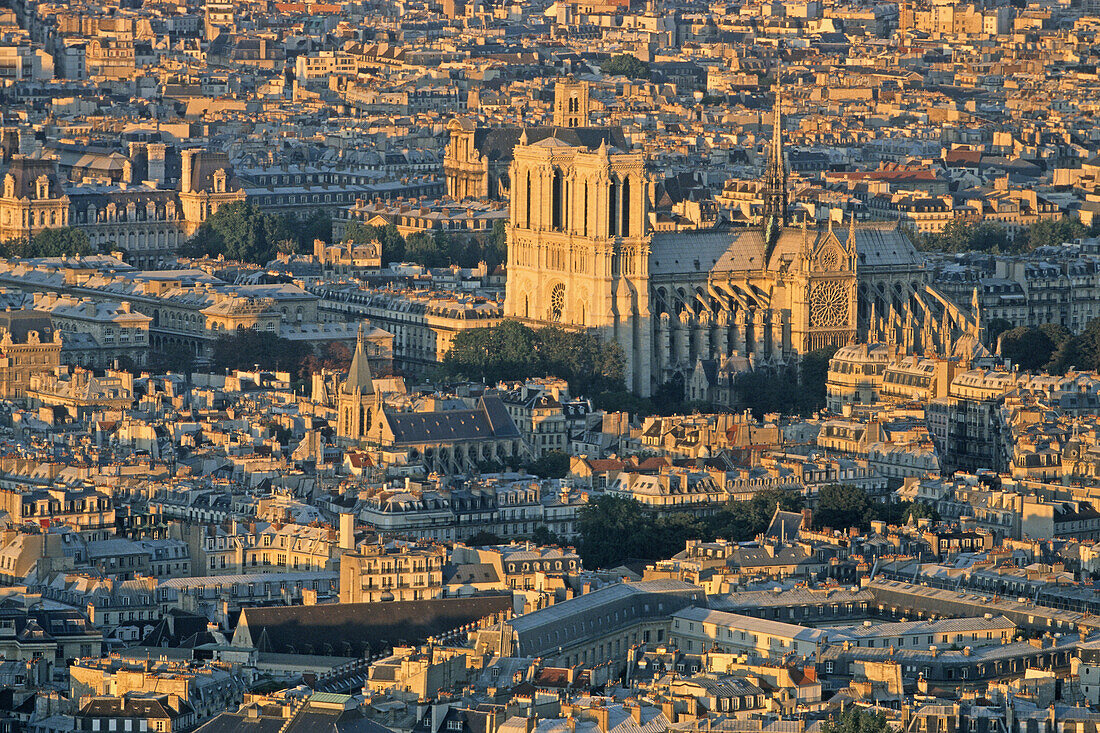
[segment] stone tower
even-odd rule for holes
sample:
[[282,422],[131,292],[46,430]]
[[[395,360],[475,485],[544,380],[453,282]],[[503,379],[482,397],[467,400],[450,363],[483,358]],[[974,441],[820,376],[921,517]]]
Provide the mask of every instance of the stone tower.
[[555,84],[554,125],[558,127],[578,128],[588,126],[590,109],[589,86],[587,82],[581,81],[576,81],[572,76],[565,80],[559,81]]
[[524,134],[514,152],[510,176],[512,181],[508,235],[508,274],[504,316],[536,323],[596,330],[603,338],[619,342],[626,357],[626,385],[646,395],[650,389],[649,342],[652,334],[649,322],[649,207],[651,183],[641,154],[624,153],[608,145],[607,138],[593,133],[577,146],[552,136],[529,145]]
[[350,441],[358,441],[365,438],[365,432],[370,424],[370,412],[378,402],[369,365],[363,329],[360,325],[356,347],[349,369],[347,378],[341,385],[337,399],[338,421],[337,436]]

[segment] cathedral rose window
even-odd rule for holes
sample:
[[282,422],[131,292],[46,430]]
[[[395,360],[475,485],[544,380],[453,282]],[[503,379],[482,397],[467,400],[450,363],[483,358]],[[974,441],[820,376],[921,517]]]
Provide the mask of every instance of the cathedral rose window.
[[810,296],[810,327],[821,327],[830,328],[841,327],[847,325],[848,301],[844,288],[839,282],[833,281],[817,282],[811,287]]
[[558,282],[554,287],[551,293],[550,300],[550,320],[556,321],[560,321],[562,317],[564,309],[564,300],[565,288],[564,284]]

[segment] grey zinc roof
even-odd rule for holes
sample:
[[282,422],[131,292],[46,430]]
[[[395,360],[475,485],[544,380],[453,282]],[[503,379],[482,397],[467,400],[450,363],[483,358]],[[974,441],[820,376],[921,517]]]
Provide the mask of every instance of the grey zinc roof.
[[673,580],[653,580],[633,583],[620,583],[605,587],[571,599],[510,620],[509,624],[513,630],[520,633],[565,621],[590,610],[634,596],[649,593],[670,593],[690,591],[698,593],[701,602],[706,602],[702,589],[689,583]]
[[856,249],[859,256],[858,267],[890,267],[915,264],[923,265],[925,259],[915,248],[910,240],[892,224],[862,224],[856,228]]
[[[699,272],[704,273],[741,272],[759,269],[764,265],[765,242],[762,231],[756,227],[742,230],[726,231],[662,232],[654,234],[650,258],[650,273],[655,276]],[[871,223],[856,225],[856,248],[860,258],[858,267],[890,267],[923,265],[924,259],[907,237],[892,224]],[[771,256],[774,267],[780,261],[794,259],[802,248],[802,232],[800,227],[787,227],[781,233]],[[827,234],[828,229],[811,229],[808,234],[812,248]],[[842,225],[834,228],[834,233],[841,242],[847,241],[848,229]]]
[[518,438],[519,432],[499,397],[484,397],[476,408],[465,410],[447,410],[427,412],[399,413],[384,413],[397,444],[410,444],[434,442],[449,442],[487,439]]

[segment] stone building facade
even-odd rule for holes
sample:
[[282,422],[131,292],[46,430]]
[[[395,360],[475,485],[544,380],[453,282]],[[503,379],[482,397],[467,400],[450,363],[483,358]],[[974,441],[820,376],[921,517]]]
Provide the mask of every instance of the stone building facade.
[[849,344],[859,339],[901,344],[908,351],[947,347],[958,334],[977,334],[979,314],[960,307],[936,292],[925,276],[924,261],[907,237],[892,224],[833,223],[809,225],[788,223],[785,158],[781,143],[782,121],[777,109],[764,185],[765,221],[761,228],[663,231],[656,226],[661,181],[618,135],[606,128],[545,128],[520,131],[509,169],[510,210],[505,316],[535,325],[556,324],[571,329],[592,329],[624,349],[626,386],[642,396],[669,382],[687,383],[698,364],[705,364],[712,393],[718,394],[720,381],[749,370],[793,364],[807,352]]

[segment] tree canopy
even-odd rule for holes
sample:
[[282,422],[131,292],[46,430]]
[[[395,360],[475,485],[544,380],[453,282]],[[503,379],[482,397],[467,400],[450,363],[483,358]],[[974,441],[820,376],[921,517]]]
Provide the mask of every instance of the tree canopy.
[[574,332],[551,326],[535,330],[516,321],[506,320],[497,326],[470,330],[458,333],[442,362],[443,371],[446,376],[485,381],[490,384],[503,380],[516,380],[549,375],[566,379],[576,394],[593,394],[622,387],[624,363],[621,349],[617,344],[603,341],[593,333],[586,331]]
[[17,259],[90,255],[96,251],[83,230],[75,227],[62,227],[42,230],[29,239],[13,238],[0,243],[0,257],[8,259]]
[[251,329],[243,329],[222,334],[215,340],[212,358],[212,368],[217,371],[241,369],[247,370],[257,366],[261,369],[274,371],[278,370],[296,373],[303,362],[314,353],[308,344],[283,338],[273,333]]
[[383,264],[390,262],[400,262],[405,260],[405,241],[395,225],[389,224],[383,227],[370,226],[358,221],[351,221],[345,229],[344,240],[357,244],[368,244],[373,241],[378,241],[381,245],[381,252]]
[[569,473],[570,465],[570,457],[567,453],[560,451],[549,451],[528,464],[525,469],[536,476],[543,478],[563,478]]
[[604,74],[612,76],[623,76],[633,79],[650,79],[650,69],[648,64],[640,60],[636,56],[629,54],[619,54],[613,56],[601,65],[601,70]]
[[872,521],[881,521],[894,525],[906,523],[911,519],[925,517],[938,520],[938,515],[934,509],[920,502],[894,501],[884,503],[872,500],[863,488],[846,484],[830,484],[819,489],[812,515],[814,527],[818,529],[828,528],[843,531],[851,527],[864,531],[868,530]]
[[975,223],[960,219],[954,219],[947,224],[942,232],[929,234],[918,237],[916,244],[921,249],[929,251],[958,252],[974,251],[993,252],[1003,252],[1010,248],[1009,238],[1003,226],[990,222]]
[[773,412],[808,415],[826,406],[826,380],[829,361],[836,352],[836,346],[805,353],[798,368],[781,368],[775,371],[762,369],[738,376],[733,386],[742,404],[753,412],[758,418],[765,414]]
[[377,240],[382,244],[383,262],[405,261],[433,268],[457,265],[464,268],[472,268],[484,261],[490,273],[505,261],[506,251],[506,230],[504,220],[498,220],[487,235],[453,235],[443,231],[415,232],[404,238],[393,224],[377,227],[357,222],[348,223],[343,239],[357,243],[367,243]]
[[1000,335],[1002,355],[1018,365],[1022,369],[1032,371],[1044,367],[1049,361],[1055,350],[1056,345],[1049,335],[1039,328],[1024,326],[1020,326],[1004,332]]
[[1035,222],[1024,231],[1010,239],[1004,227],[997,222],[971,222],[961,219],[954,219],[947,224],[942,232],[913,236],[917,248],[928,251],[959,252],[976,251],[994,253],[1027,253],[1040,246],[1055,245],[1081,237],[1100,233],[1100,226],[1094,226],[1091,230],[1074,217],[1063,217],[1059,219]]
[[[728,502],[708,517],[697,517],[685,512],[661,513],[651,511],[634,499],[605,494],[590,501],[581,511],[578,524],[579,541],[577,550],[588,568],[610,567],[631,559],[644,560],[667,559],[684,550],[687,540],[711,541],[721,538],[734,542],[743,542],[755,539],[767,529],[777,507],[783,511],[800,512],[804,507],[804,498],[800,492],[788,489],[771,488],[758,491],[749,500]],[[872,500],[861,487],[849,485],[829,485],[820,489],[812,516],[813,527],[843,530],[854,527],[867,532],[872,521],[882,521],[896,526],[923,516],[938,521],[938,515],[932,507],[921,503],[898,501],[883,503]]]
[[826,721],[822,726],[822,733],[888,733],[891,729],[884,712],[870,711],[853,705],[841,713],[838,719]]
[[710,541],[720,537],[735,541],[745,541],[753,539],[766,529],[777,505],[784,510],[799,511],[802,507],[802,496],[793,490],[768,489],[757,493],[751,500],[729,503],[713,515],[701,518],[682,512],[659,515],[649,511],[634,499],[607,495],[598,497],[582,508],[578,526],[580,537],[578,550],[587,568],[610,567],[631,559],[653,560],[666,559],[684,550],[686,542],[693,539]]
[[288,242],[296,242],[297,238],[286,218],[262,212],[255,204],[246,201],[233,203],[222,206],[200,226],[181,250],[188,257],[214,257],[223,256],[227,259],[261,264],[265,264],[273,259],[281,247],[286,247]]

